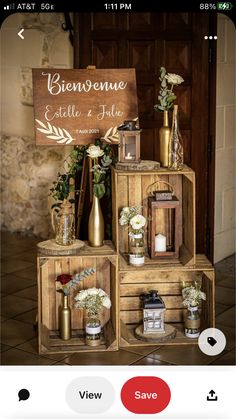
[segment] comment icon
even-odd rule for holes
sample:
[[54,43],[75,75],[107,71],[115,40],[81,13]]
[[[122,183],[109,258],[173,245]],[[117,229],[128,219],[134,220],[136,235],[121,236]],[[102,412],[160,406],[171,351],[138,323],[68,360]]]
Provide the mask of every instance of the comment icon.
[[19,401],[26,401],[30,396],[30,392],[26,389],[21,389],[18,393]]

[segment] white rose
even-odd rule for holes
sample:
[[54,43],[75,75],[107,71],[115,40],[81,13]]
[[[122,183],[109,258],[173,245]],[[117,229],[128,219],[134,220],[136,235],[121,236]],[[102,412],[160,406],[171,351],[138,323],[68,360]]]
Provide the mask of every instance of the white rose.
[[141,229],[141,228],[145,226],[146,222],[146,221],[145,217],[139,214],[137,215],[132,218],[131,217],[130,223],[131,227],[135,230]]
[[99,147],[101,146],[90,145],[88,149],[87,148],[87,153],[91,159],[97,158],[102,156],[104,155],[104,151]]
[[88,295],[88,294],[87,290],[82,290],[76,295],[75,300],[80,301],[84,300]]
[[87,290],[88,291],[88,295],[97,295],[98,293],[98,289],[94,287]]
[[184,80],[182,77],[176,74],[172,73],[168,73],[165,77],[166,78],[168,83],[173,85],[177,85],[181,84]]
[[105,296],[106,296],[106,294],[104,290],[100,289],[98,291],[98,295],[102,297]]
[[105,297],[104,298],[102,304],[105,308],[110,309],[111,305],[111,302],[109,297],[107,296]]

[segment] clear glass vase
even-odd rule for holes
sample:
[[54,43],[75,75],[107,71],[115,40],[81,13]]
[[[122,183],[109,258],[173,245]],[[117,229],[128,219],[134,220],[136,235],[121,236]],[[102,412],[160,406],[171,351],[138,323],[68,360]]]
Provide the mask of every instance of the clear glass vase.
[[144,264],[145,262],[145,252],[143,234],[141,233],[137,234],[133,233],[129,233],[129,263],[132,265],[139,266]]
[[168,164],[169,169],[174,170],[181,170],[183,167],[183,150],[181,134],[180,135],[178,120],[178,105],[174,105],[173,118],[172,123],[172,127],[170,135],[169,148],[169,166]]
[[96,346],[100,345],[101,341],[101,323],[99,318],[95,316],[91,316],[86,319],[86,324],[85,328],[86,336],[86,344],[89,346]]
[[189,306],[187,310],[187,313],[185,321],[185,333],[186,337],[191,338],[198,338],[200,334],[200,317],[199,310],[198,306],[192,307],[193,306]]

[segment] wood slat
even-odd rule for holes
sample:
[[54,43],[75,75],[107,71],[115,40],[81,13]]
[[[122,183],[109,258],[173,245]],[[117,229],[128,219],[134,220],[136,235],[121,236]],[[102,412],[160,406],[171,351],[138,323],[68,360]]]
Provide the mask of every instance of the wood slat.
[[[120,319],[126,324],[137,324],[141,322],[143,318],[143,314],[142,310],[134,310],[130,311],[121,311],[120,314]],[[171,310],[166,310],[165,313],[165,321],[168,322],[182,322],[184,319],[185,309],[175,309]]]
[[[128,310],[133,310],[142,309],[142,303],[139,297],[140,296],[131,297],[125,296],[127,297],[121,297],[120,300],[120,309],[121,311]],[[170,309],[179,308],[183,308],[182,301],[182,296],[163,296],[163,299],[166,309]]]

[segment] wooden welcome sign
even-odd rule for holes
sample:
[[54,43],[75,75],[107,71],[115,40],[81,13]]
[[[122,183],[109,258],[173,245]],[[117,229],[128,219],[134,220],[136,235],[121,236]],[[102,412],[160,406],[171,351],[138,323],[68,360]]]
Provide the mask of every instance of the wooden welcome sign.
[[138,114],[135,69],[82,69],[67,70],[49,69],[46,68],[42,69],[33,69],[33,90],[35,122],[36,145],[66,145],[87,144],[91,143],[94,139],[102,137],[110,127],[118,126],[125,120],[137,118]]

